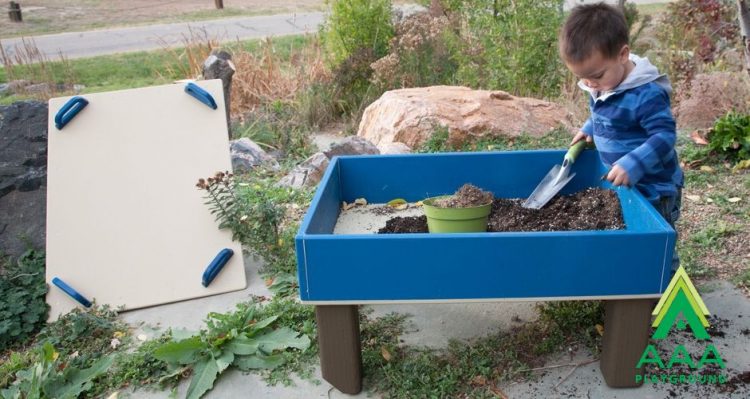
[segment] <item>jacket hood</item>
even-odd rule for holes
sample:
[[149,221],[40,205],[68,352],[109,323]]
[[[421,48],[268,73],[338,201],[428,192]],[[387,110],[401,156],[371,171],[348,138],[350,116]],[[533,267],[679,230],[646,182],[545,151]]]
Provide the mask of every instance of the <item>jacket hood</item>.
[[653,82],[663,88],[669,95],[672,90],[670,82],[666,75],[660,74],[657,68],[647,58],[638,56],[631,53],[629,59],[636,64],[634,68],[620,84],[612,90],[607,92],[600,92],[590,88],[581,81],[577,82],[580,88],[590,93],[595,100],[603,100],[612,95],[630,89],[641,86],[648,83]]

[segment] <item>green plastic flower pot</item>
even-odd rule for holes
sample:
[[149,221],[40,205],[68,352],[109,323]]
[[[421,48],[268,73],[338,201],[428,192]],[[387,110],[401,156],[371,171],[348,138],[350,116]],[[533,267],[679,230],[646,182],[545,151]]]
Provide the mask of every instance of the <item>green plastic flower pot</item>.
[[446,196],[427,198],[423,202],[423,207],[427,220],[429,233],[450,233],[473,232],[485,232],[487,229],[488,217],[491,210],[491,203],[484,205],[474,207],[460,208],[444,208],[433,206],[435,200],[446,197]]

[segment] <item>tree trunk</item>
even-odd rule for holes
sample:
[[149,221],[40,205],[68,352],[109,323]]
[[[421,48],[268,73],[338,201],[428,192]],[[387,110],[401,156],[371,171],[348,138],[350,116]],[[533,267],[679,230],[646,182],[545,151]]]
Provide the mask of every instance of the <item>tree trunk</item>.
[[217,9],[224,9],[223,0],[213,0],[215,1],[215,5]]
[[750,75],[750,9],[746,0],[737,0],[738,12],[738,20],[741,30],[743,50],[744,50],[745,69]]

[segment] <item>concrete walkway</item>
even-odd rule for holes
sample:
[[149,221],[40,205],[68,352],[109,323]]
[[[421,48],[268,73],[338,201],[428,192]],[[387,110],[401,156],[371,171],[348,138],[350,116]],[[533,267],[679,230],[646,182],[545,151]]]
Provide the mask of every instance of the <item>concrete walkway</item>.
[[[401,337],[406,345],[445,348],[450,339],[464,340],[481,337],[499,330],[507,331],[513,326],[536,319],[535,302],[499,302],[493,303],[391,305],[372,305],[373,318],[393,312],[409,315],[406,334]],[[509,398],[583,398],[616,399],[669,398],[675,394],[684,398],[710,397],[733,398],[748,398],[750,388],[746,385],[734,392],[719,392],[716,388],[691,385],[651,384],[635,389],[613,389],[606,386],[599,370],[599,361],[575,368],[571,366],[551,368],[538,372],[533,379],[519,383],[507,383],[500,386]],[[169,327],[198,331],[203,325],[202,321],[209,312],[226,312],[234,309],[236,303],[250,300],[251,295],[271,296],[258,273],[260,264],[249,255],[245,259],[248,288],[241,291],[122,313],[123,319],[132,325],[140,327],[141,332],[153,338]],[[699,287],[701,294],[711,314],[729,322],[720,329],[723,333],[710,340],[718,348],[726,363],[726,374],[734,375],[750,370],[750,302],[742,293],[727,282],[719,281]],[[354,396],[341,393],[323,379],[317,366],[314,376],[320,383],[294,378],[295,386],[269,386],[256,374],[247,374],[233,368],[222,374],[205,398],[303,399],[312,398],[378,398],[382,396],[365,391]],[[582,363],[595,357],[587,351],[581,350],[571,354],[563,353],[547,361],[547,366]],[[173,397],[169,391],[149,391],[137,390],[130,397],[149,399]],[[176,397],[184,397],[190,381],[184,380],[178,387]],[[687,340],[682,340],[691,352],[698,353]],[[148,326],[160,326],[157,332]]]
[[[58,59],[60,52],[70,59],[125,52],[159,49],[168,46],[182,46],[184,37],[191,37],[191,30],[203,37],[205,32],[208,38],[215,39],[221,42],[316,32],[319,26],[324,20],[324,12],[309,12],[305,13],[244,17],[213,20],[153,25],[45,35],[29,37],[27,41],[32,40],[38,49],[50,59]],[[3,48],[10,56],[14,54],[16,46],[23,47],[22,38],[1,39]]]

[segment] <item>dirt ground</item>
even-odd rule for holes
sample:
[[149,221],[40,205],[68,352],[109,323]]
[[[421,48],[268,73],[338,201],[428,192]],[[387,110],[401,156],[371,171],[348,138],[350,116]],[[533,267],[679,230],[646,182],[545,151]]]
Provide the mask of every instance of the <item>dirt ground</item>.
[[[160,22],[173,22],[227,17],[245,15],[258,15],[323,10],[325,0],[277,0],[273,1],[253,0],[224,0],[224,10],[217,10],[213,0],[130,0],[126,1],[110,0],[19,0],[22,9],[23,23],[11,23],[4,11],[0,18],[0,38],[5,38],[37,34],[85,30]],[[3,12],[7,7],[8,3],[4,1]]]
[[[531,231],[603,230],[610,229],[621,229],[625,227],[620,209],[619,199],[613,191],[594,188],[590,188],[569,196],[557,196],[552,199],[549,204],[539,210],[522,208],[523,199],[508,199],[498,198],[493,201],[492,209],[488,223],[488,232]],[[379,230],[378,233],[427,233],[426,216],[397,216],[388,220],[385,227]]]

